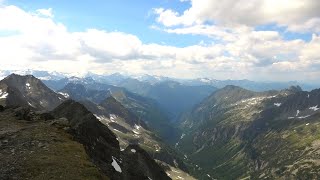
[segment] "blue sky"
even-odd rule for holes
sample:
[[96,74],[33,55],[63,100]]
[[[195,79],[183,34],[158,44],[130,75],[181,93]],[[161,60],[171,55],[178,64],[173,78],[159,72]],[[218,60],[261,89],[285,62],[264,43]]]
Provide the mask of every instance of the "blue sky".
[[108,74],[117,72],[129,74],[150,74],[180,78],[196,78],[207,77],[215,79],[247,79],[261,81],[287,81],[296,80],[301,81],[316,82],[320,74],[320,7],[320,1],[310,0],[226,0],[222,2],[218,0],[150,0],[146,1],[116,0],[111,1],[101,0],[83,1],[67,0],[0,0],[0,48],[4,50],[0,55],[2,69],[33,69],[66,72],[80,75],[90,72],[101,74]]
[[157,30],[152,29],[149,27],[155,24],[154,19],[155,16],[152,13],[153,8],[162,7],[173,8],[180,12],[182,12],[191,5],[187,3],[182,3],[178,0],[137,0],[133,1],[127,0],[93,0],[89,1],[63,0],[48,0],[44,1],[34,0],[23,1],[15,0],[8,0],[6,4],[12,4],[21,7],[27,11],[34,11],[43,8],[52,8],[55,15],[55,20],[66,25],[70,31],[83,31],[90,28],[102,29],[108,31],[118,31],[136,35],[145,43],[152,43],[167,44],[181,47],[198,43],[202,40],[204,41],[208,39],[204,36],[188,35],[181,35],[179,36],[170,34]]
[[[149,27],[156,24],[154,20],[155,16],[152,12],[153,8],[161,7],[174,9],[179,13],[183,13],[184,10],[190,8],[190,4],[186,2],[182,3],[178,0],[137,0],[133,1],[125,0],[102,0],[82,1],[70,0],[66,1],[62,0],[48,0],[44,1],[34,0],[25,1],[13,0],[7,0],[7,3],[16,5],[28,11],[34,11],[43,8],[52,8],[55,15],[56,21],[61,22],[67,26],[70,31],[83,31],[89,28],[93,28],[102,29],[108,31],[118,31],[136,35],[145,43],[153,43],[166,44],[181,47],[199,43],[200,41],[210,42],[210,39],[205,36],[197,35],[183,35],[169,34]],[[274,24],[268,25],[257,26],[255,30],[274,30],[280,32],[285,40],[302,39],[309,42],[313,33],[300,33],[288,32],[285,27],[279,27]]]

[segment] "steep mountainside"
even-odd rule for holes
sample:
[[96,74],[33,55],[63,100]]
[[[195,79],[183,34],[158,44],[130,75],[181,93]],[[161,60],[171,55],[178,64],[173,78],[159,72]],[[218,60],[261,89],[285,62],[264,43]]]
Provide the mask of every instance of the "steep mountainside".
[[97,105],[89,101],[81,101],[90,111],[95,113],[95,115],[100,121],[102,123],[111,129],[117,136],[120,143],[120,147],[124,149],[131,144],[138,144],[151,155],[151,157],[160,161],[160,164],[164,163],[172,167],[166,168],[166,172],[171,175],[169,176],[175,178],[174,173],[172,173],[173,170],[179,172],[180,176],[183,174],[187,177],[189,176],[184,172],[188,172],[186,165],[183,162],[183,156],[177,153],[163,142],[155,133],[151,131],[144,122],[135,115],[129,111],[117,101],[113,97],[109,97],[99,105]]
[[215,92],[206,100],[194,108],[192,112],[183,116],[182,126],[185,131],[180,140],[176,145],[177,148],[186,153],[191,160],[196,163],[199,168],[203,169],[203,174],[199,176],[203,178],[233,179],[249,177],[255,179],[276,179],[280,178],[299,179],[315,179],[319,178],[319,169],[320,151],[319,140],[320,112],[319,108],[320,102],[320,89],[309,92],[304,92],[298,87],[293,87],[289,89],[277,92],[273,91],[257,93],[233,86],[228,86]]
[[[55,80],[43,81],[47,86],[57,91],[65,92],[72,91],[71,87],[65,86],[70,83],[75,84],[81,84],[89,91],[93,90],[97,90],[108,91],[112,93],[120,93],[120,95],[125,94],[131,96],[134,92],[136,95],[134,96],[140,95],[139,99],[140,98],[144,97],[144,99],[150,98],[155,100],[162,111],[162,114],[166,114],[171,120],[177,120],[177,119],[181,113],[192,108],[196,104],[200,103],[204,98],[208,96],[218,88],[216,88],[210,85],[203,85],[195,86],[185,85],[181,83],[167,79],[163,80],[156,81],[156,83],[151,83],[148,81],[142,81],[137,79],[126,77],[120,77],[116,76],[115,79],[107,79],[103,77],[96,78],[94,79],[90,77],[84,78],[70,77],[72,78],[66,78],[59,80]],[[100,96],[94,96],[96,97],[89,96],[91,101],[98,101]],[[126,103],[117,98],[122,104],[126,106]],[[88,94],[88,92],[82,92],[80,93]],[[103,83],[113,83],[110,85]],[[117,78],[120,81],[116,81]],[[79,96],[76,93],[75,96]],[[94,103],[100,103],[99,101]]]
[[183,84],[173,81],[167,81],[161,82],[154,84],[148,84],[147,82],[143,82],[133,79],[128,79],[122,82],[118,85],[127,89],[133,92],[156,100],[160,105],[169,115],[171,119],[176,120],[181,113],[192,108],[193,106],[202,101],[206,97],[208,96],[217,89],[215,87],[206,85],[196,86],[183,85]]
[[173,82],[165,82],[157,84],[148,92],[148,96],[153,98],[157,100],[162,107],[168,112],[172,114],[174,118],[177,118],[180,114],[181,113],[191,108],[196,104],[200,102],[211,93],[216,90],[216,88],[211,86],[186,86],[176,82],[172,81]]
[[[134,153],[131,151],[132,147],[128,146],[129,150],[121,152],[116,136],[89,111],[81,104],[70,100],[68,100],[55,109],[52,113],[56,118],[67,118],[70,124],[72,134],[77,138],[79,142],[83,144],[88,154],[96,165],[112,179],[149,179],[147,178],[156,179],[169,179],[166,174],[148,154],[141,149],[137,150]],[[140,161],[136,161],[135,166],[132,166],[133,159],[137,159]]]
[[[168,142],[172,144],[177,140],[179,133],[178,129],[173,127],[166,115],[155,100],[148,98],[132,93],[128,91],[123,88],[111,88],[104,90],[100,90],[90,89],[84,85],[78,84],[69,83],[61,90],[58,92],[77,101],[85,102],[90,101],[96,104],[99,104],[107,101],[103,101],[107,98],[111,96],[113,97],[132,113],[148,125],[151,129]],[[113,106],[109,107],[112,108]]]
[[78,101],[88,100],[93,102],[96,103],[100,103],[105,99],[111,95],[110,91],[106,89],[107,90],[100,90],[90,89],[86,88],[83,84],[68,83],[64,88],[58,91],[59,94],[64,95],[64,96],[75,100]]
[[66,99],[61,95],[57,94],[47,87],[38,79],[31,75],[22,76],[14,74],[11,75],[0,81],[0,104],[7,106],[18,106],[16,105],[25,106],[29,106],[35,109],[40,110],[51,110],[60,104]]

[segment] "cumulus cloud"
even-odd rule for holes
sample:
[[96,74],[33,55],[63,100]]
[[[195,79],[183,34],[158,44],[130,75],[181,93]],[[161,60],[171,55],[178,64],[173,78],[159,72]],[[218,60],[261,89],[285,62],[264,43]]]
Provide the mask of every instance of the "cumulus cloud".
[[[257,31],[252,27],[239,25],[235,28],[217,25],[208,25],[197,22],[197,18],[192,19],[191,26],[174,28],[168,27],[164,31],[180,34],[199,34],[211,36],[218,39],[209,43],[201,43],[183,47],[178,47],[153,43],[143,43],[137,36],[121,32],[112,32],[96,29],[90,29],[80,32],[70,32],[64,24],[55,21],[51,8],[49,12],[27,12],[15,6],[1,6],[0,11],[0,62],[1,68],[6,69],[28,68],[52,70],[66,72],[77,72],[84,73],[88,71],[99,73],[125,72],[130,73],[144,73],[184,78],[192,78],[208,76],[220,79],[239,79],[246,78],[250,79],[258,77],[264,79],[269,79],[284,72],[289,75],[282,77],[297,79],[307,77],[317,78],[319,67],[320,36],[315,34],[309,43],[302,40],[285,40],[277,31]],[[177,24],[180,19],[168,23]],[[178,13],[173,14],[180,18]]]
[[180,14],[173,9],[155,8],[153,13],[158,14],[157,21],[167,27],[180,25],[189,26],[197,24],[202,24],[208,22],[215,24],[219,24],[231,26],[238,25],[254,26],[274,23],[280,26],[284,26],[293,31],[305,31],[310,30],[315,31],[319,31],[320,1],[308,0],[300,1],[302,0],[226,0],[222,1],[216,0],[190,0],[191,7]]

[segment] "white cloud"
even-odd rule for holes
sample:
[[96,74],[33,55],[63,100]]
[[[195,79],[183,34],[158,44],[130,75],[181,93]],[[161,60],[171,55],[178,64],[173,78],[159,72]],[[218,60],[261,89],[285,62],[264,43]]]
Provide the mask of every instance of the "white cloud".
[[230,26],[239,25],[253,26],[276,23],[280,26],[286,26],[289,30],[300,31],[305,31],[310,30],[315,31],[319,31],[320,1],[308,0],[300,1],[302,0],[226,0],[222,1],[216,0],[190,0],[191,7],[181,14],[171,9],[155,8],[154,13],[158,15],[157,20],[160,23],[168,27],[180,25],[189,26],[197,24],[202,24],[209,22],[217,24]]
[[255,31],[253,27],[243,26],[238,26],[232,29],[226,26],[218,26],[199,24],[190,27],[172,28],[164,29],[168,32],[180,34],[201,34],[219,38],[211,43],[201,43],[184,47],[178,47],[153,43],[147,44],[143,43],[137,36],[121,32],[108,32],[103,30],[91,29],[81,32],[70,32],[66,26],[55,21],[53,16],[47,16],[33,12],[27,12],[15,6],[2,6],[0,10],[0,68],[5,69],[21,69],[26,68],[43,69],[55,71],[84,73],[88,71],[99,73],[123,72],[130,73],[144,73],[185,78],[191,78],[207,76],[222,79],[228,78],[232,79],[255,78],[268,79],[273,78],[277,75],[282,75],[283,79],[301,79],[306,77],[316,79],[320,68],[319,53],[320,37],[315,34],[310,42],[305,42],[301,40],[284,40],[277,31]]
[[90,29],[85,32],[75,33],[81,43],[82,47],[82,51],[85,51],[92,56],[94,56],[101,61],[111,61],[114,59],[121,59],[126,60],[136,58],[136,56],[139,56],[139,48],[141,47],[142,43],[137,37],[132,35],[119,32],[107,32],[99,30],[94,29]]

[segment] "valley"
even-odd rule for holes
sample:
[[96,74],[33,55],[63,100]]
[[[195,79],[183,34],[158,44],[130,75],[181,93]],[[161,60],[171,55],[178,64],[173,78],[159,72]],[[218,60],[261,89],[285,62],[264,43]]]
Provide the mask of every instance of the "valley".
[[[27,143],[38,142],[45,143],[45,151],[56,151],[50,134],[46,134],[45,139],[34,140],[20,139],[20,133],[33,133],[34,130],[25,123],[30,122],[33,127],[39,127],[37,133],[45,133],[49,127],[51,132],[59,133],[59,138],[69,138],[62,141],[77,149],[82,148],[80,157],[94,168],[88,169],[84,166],[82,171],[96,173],[95,177],[117,179],[126,179],[140,176],[131,172],[135,168],[131,160],[139,162],[142,175],[153,179],[238,179],[244,178],[257,179],[299,178],[304,179],[317,179],[319,173],[320,149],[319,142],[320,138],[318,130],[320,126],[320,91],[316,89],[311,91],[304,91],[298,86],[291,86],[282,90],[253,91],[234,85],[228,85],[219,89],[215,87],[183,85],[178,82],[166,79],[159,82],[140,81],[136,84],[131,82],[131,87],[139,87],[143,83],[158,90],[151,90],[147,93],[138,93],[127,85],[121,86],[114,80],[108,80],[112,85],[106,84],[107,80],[90,78],[62,77],[62,79],[41,80],[31,75],[23,76],[12,74],[0,81],[0,101],[2,109],[1,132],[3,152],[14,151],[9,148],[8,143],[15,143],[17,147],[23,142]],[[31,177],[36,178],[35,174],[16,174],[12,171],[2,169],[5,178],[12,173],[18,177]],[[31,149],[24,149],[25,154],[36,151],[35,147],[30,146]],[[18,127],[26,128],[13,130],[7,126]],[[45,156],[50,159],[52,155],[45,152]],[[9,166],[16,168],[21,168],[19,164]],[[62,155],[64,151],[60,149],[57,153]],[[31,166],[41,166],[40,162]],[[87,174],[78,174],[83,178]],[[191,99],[192,94],[198,94]],[[66,164],[67,168],[74,166]],[[157,172],[163,175],[159,178]],[[177,114],[172,116],[173,110]],[[139,152],[140,156],[134,156]],[[163,99],[160,103],[158,98]]]
[[114,1],[98,0],[85,1],[53,0],[48,1],[30,0],[0,0],[0,180],[241,180],[320,180],[320,0],[156,0],[146,1],[118,0]]

